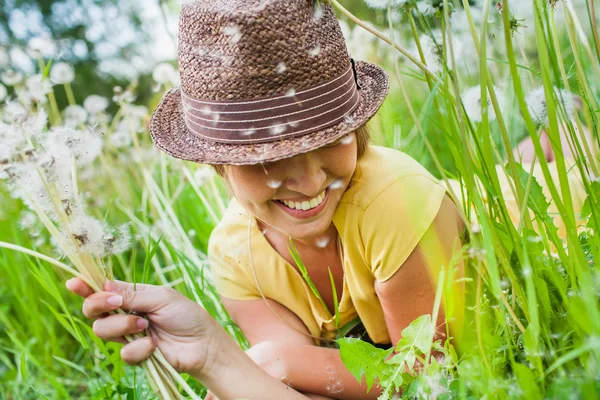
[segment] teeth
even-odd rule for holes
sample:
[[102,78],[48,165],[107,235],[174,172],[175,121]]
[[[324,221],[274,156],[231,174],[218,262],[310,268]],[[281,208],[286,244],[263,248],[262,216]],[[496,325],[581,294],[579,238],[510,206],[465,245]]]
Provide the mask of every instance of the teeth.
[[316,207],[321,204],[324,199],[325,195],[325,191],[314,198],[308,201],[297,202],[285,200],[281,200],[286,206],[292,209],[303,210],[308,210]]

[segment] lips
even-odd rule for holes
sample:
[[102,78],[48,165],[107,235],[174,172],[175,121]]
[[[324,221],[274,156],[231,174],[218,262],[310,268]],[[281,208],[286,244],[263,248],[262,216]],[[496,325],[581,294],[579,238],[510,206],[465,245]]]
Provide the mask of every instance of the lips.
[[[290,215],[296,218],[300,219],[304,219],[313,217],[321,213],[321,212],[325,207],[328,201],[329,195],[329,189],[327,189],[323,192],[324,194],[322,200],[319,204],[312,208],[305,210],[301,209],[291,208],[285,204],[282,201],[276,200],[273,202],[284,211]],[[315,198],[310,200],[317,199],[320,195]],[[291,203],[297,203],[296,201]]]

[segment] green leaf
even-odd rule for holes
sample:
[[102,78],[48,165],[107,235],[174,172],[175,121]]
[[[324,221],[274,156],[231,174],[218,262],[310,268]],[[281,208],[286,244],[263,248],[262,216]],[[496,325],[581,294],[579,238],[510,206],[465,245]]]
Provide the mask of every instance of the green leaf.
[[536,383],[536,378],[532,370],[528,367],[522,364],[516,363],[512,365],[515,376],[520,387],[524,392],[525,395],[522,397],[529,399],[536,399],[541,398],[540,395],[541,392]]
[[434,328],[429,314],[425,314],[417,318],[407,327],[400,333],[402,337],[396,346],[396,351],[400,352],[410,348],[415,347],[423,353],[427,353],[431,347],[433,339]]
[[340,319],[339,311],[339,307],[336,288],[334,279],[332,275],[331,269],[328,267],[329,276],[332,289],[333,300],[334,302],[335,324],[336,329],[339,329]]
[[67,366],[80,372],[87,376],[86,369],[81,366],[66,359],[57,356],[53,356],[54,359],[63,364],[67,365]]
[[393,371],[394,367],[385,363],[386,358],[393,352],[393,348],[385,350],[376,347],[366,342],[353,338],[344,338],[336,340],[340,347],[340,355],[344,364],[351,374],[361,383],[363,375],[367,384],[367,392],[369,392],[376,378],[383,380],[389,376]]
[[330,315],[330,312],[322,297],[308,274],[308,272],[293,242],[290,236],[289,241],[288,249],[294,261],[298,267],[300,271],[302,276],[309,286],[314,295],[318,298],[324,309],[327,314]]

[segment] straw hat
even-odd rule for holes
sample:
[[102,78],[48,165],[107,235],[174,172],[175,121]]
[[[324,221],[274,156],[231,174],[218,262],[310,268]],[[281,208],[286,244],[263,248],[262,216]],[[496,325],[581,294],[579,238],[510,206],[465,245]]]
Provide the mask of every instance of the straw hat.
[[389,79],[381,68],[373,64],[351,60],[340,28],[331,6],[307,0],[198,0],[184,2],[179,20],[179,64],[181,86],[168,92],[155,111],[150,124],[150,133],[157,147],[174,157],[201,163],[241,165],[275,161],[319,148],[364,125],[377,111],[388,93]]

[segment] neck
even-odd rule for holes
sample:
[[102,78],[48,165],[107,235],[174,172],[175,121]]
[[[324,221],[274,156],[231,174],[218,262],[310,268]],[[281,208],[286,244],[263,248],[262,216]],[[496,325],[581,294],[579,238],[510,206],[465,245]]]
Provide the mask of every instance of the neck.
[[[338,234],[337,229],[332,222],[325,232],[318,236],[310,238],[306,238],[300,239],[296,238],[292,238],[295,246],[299,249],[306,249],[314,251],[322,251],[336,249],[337,245]],[[287,243],[289,242],[289,236],[285,233],[270,227],[269,226],[269,231],[276,234]],[[258,221],[258,227],[262,230],[267,227],[262,221]]]

